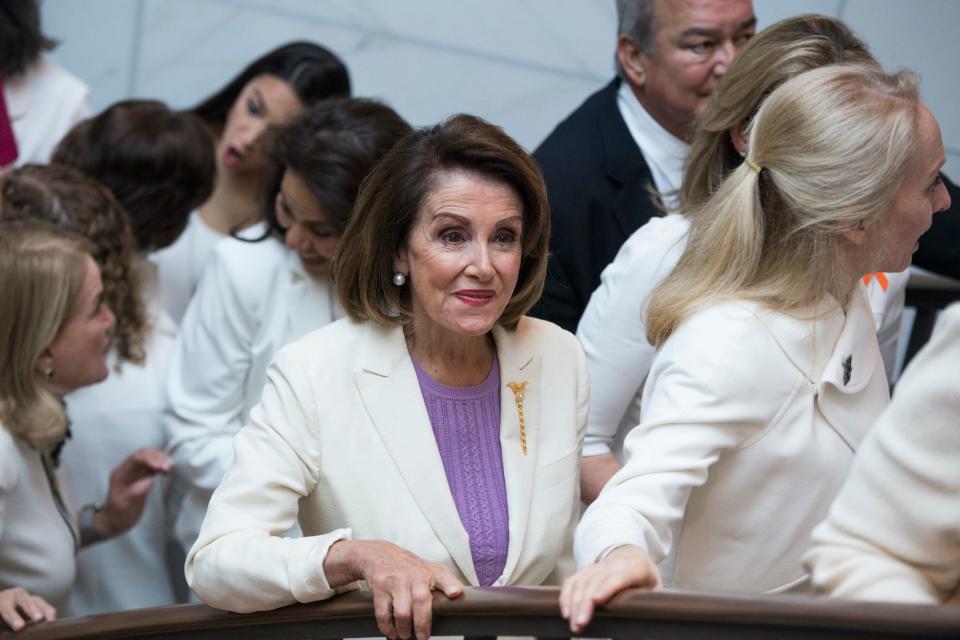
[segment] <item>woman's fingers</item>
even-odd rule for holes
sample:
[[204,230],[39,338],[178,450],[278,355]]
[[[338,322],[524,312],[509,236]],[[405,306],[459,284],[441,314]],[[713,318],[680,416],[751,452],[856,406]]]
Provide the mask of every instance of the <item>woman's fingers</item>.
[[431,636],[433,592],[426,584],[413,585],[412,595],[413,631],[417,640],[426,640]]
[[25,625],[25,621],[21,616],[12,600],[3,599],[0,603],[0,616],[9,627],[15,631],[21,630]]
[[445,567],[441,565],[434,565],[436,569],[432,581],[431,587],[440,591],[449,599],[454,599],[463,594],[463,586],[457,578]]
[[604,604],[621,591],[630,587],[659,588],[662,584],[658,568],[650,556],[640,549],[632,546],[625,546],[616,549],[602,561],[585,567],[564,582],[560,596],[561,615],[569,620],[572,633],[579,633],[588,625],[595,611],[596,606]]
[[0,617],[13,631],[18,631],[24,628],[28,622],[39,622],[45,620],[52,620],[56,618],[56,610],[40,597],[31,595],[22,588],[17,587],[0,591]]
[[374,590],[374,611],[379,631],[384,635],[392,640],[398,636],[393,622],[392,598],[390,593],[382,590]]
[[393,594],[393,623],[398,637],[404,639],[410,638],[412,633],[412,598],[409,584],[405,583]]

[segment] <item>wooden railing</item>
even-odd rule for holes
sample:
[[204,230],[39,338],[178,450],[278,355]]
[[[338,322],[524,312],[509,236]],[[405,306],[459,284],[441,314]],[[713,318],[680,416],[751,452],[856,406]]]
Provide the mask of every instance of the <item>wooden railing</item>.
[[[793,597],[746,597],[667,591],[651,593],[626,591],[598,612],[583,637],[673,640],[815,639],[819,640],[960,638],[960,607],[881,604]],[[19,633],[1,632],[1,640],[60,640],[142,638],[211,639],[313,639],[378,636],[369,592],[352,592],[321,603],[296,605],[273,611],[245,615],[223,612],[201,605],[183,605],[53,621],[33,626]],[[549,588],[507,588],[472,588],[454,602],[437,595],[434,602],[433,635],[472,636],[518,635],[545,638],[569,638],[568,626],[559,616],[557,589]]]

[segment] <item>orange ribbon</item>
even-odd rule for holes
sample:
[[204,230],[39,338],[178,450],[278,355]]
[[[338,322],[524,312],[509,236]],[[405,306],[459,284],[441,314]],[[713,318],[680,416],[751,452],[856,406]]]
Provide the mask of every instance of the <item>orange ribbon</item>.
[[865,286],[869,285],[870,281],[875,278],[884,292],[888,291],[889,283],[887,276],[882,272],[874,272],[876,273],[871,273],[864,276],[863,281]]

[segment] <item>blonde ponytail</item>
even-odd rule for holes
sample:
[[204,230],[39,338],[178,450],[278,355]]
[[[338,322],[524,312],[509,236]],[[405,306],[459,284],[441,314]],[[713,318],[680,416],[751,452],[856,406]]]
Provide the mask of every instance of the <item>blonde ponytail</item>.
[[659,347],[688,316],[702,306],[723,299],[749,299],[786,313],[817,306],[828,294],[844,301],[852,280],[843,261],[842,234],[853,228],[875,229],[892,202],[916,147],[918,100],[915,76],[908,73],[886,74],[877,68],[849,65],[835,65],[805,72],[779,86],[764,102],[750,126],[748,157],[762,170],[758,173],[745,164],[734,170],[707,201],[692,211],[689,241],[676,268],[652,294],[647,317],[648,340]]

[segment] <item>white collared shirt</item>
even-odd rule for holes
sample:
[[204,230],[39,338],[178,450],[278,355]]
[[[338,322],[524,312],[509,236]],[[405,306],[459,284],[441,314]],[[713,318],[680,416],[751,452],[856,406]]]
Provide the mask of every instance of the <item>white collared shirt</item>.
[[664,203],[668,206],[676,205],[676,198],[665,197],[669,194],[678,192],[681,185],[684,163],[688,149],[688,145],[663,128],[642,106],[627,82],[621,82],[617,98],[618,109],[651,172],[656,188],[664,198]]

